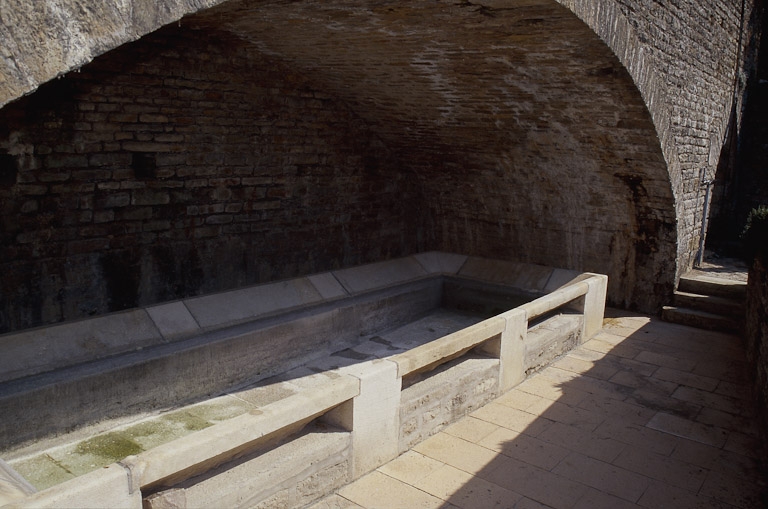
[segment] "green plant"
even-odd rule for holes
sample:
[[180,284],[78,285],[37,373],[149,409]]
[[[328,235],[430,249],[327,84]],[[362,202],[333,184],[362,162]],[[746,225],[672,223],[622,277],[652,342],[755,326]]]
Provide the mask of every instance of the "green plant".
[[755,257],[768,258],[768,206],[762,205],[750,211],[743,231],[741,236],[747,260],[751,262]]

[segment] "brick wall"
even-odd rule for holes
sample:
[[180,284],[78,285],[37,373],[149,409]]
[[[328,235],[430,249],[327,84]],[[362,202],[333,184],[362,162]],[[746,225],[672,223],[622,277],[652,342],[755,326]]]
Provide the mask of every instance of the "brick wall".
[[0,111],[0,275],[0,332],[112,311],[129,307],[398,256],[417,250],[418,217],[412,182],[379,141],[355,115],[333,97],[311,87],[305,80],[276,62],[252,51],[232,37],[168,28],[110,54]]

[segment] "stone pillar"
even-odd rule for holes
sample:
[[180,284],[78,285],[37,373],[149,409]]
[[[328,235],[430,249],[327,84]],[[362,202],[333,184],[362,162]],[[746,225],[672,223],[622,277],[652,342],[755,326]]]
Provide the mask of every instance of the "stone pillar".
[[357,377],[360,381],[360,394],[351,401],[341,405],[324,416],[324,420],[348,430],[352,431],[352,478],[357,478],[395,458],[398,454],[400,420],[399,416],[400,406],[401,380],[398,376],[397,363],[377,359],[342,368],[338,371]]
[[521,382],[525,379],[525,369],[524,365],[525,355],[525,340],[527,333],[527,318],[525,310],[516,308],[499,315],[505,322],[505,327],[502,333],[480,345],[479,349],[484,352],[499,359],[499,394],[506,392]]
[[605,307],[608,277],[601,274],[590,274],[591,277],[585,280],[589,287],[587,294],[583,298],[583,326],[581,338],[581,342],[586,341],[602,329]]
[[500,393],[504,393],[520,383],[525,379],[525,341],[527,333],[527,316],[525,311],[521,309],[513,309],[502,315],[506,322],[506,326],[500,341],[500,370],[499,389]]

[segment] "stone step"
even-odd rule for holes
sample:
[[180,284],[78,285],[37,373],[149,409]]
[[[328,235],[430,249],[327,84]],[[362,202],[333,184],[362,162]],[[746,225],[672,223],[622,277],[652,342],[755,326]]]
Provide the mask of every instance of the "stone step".
[[674,306],[680,308],[689,308],[714,314],[726,316],[737,320],[742,319],[744,315],[744,304],[739,301],[727,298],[710,295],[705,295],[680,291],[674,292]]
[[744,300],[746,293],[746,282],[701,275],[685,275],[680,278],[678,286],[678,291],[695,294],[722,297],[742,301]]
[[688,308],[681,308],[673,306],[664,306],[662,310],[662,319],[667,322],[680,324],[707,330],[714,330],[718,331],[736,333],[740,332],[742,328],[739,321],[733,319],[725,316]]

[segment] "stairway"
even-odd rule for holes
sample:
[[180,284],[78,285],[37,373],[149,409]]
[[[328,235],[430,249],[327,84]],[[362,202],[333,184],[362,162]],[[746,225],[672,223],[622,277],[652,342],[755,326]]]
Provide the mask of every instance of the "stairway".
[[716,277],[711,275],[704,275],[697,271],[682,276],[678,285],[678,290],[674,292],[674,306],[664,306],[662,312],[662,319],[668,322],[686,325],[702,329],[736,333],[742,332],[744,316],[744,302],[746,291],[746,282]]

